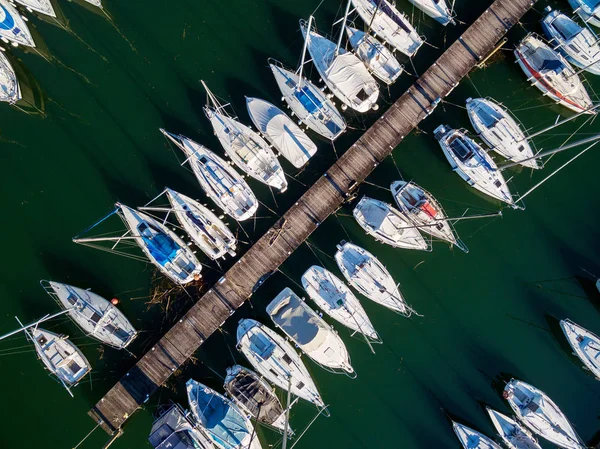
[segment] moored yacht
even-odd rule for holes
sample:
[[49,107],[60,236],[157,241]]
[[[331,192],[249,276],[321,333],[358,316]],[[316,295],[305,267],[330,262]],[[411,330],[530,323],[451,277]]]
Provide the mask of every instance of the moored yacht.
[[582,18],[584,22],[588,23],[597,27],[600,27],[600,0],[567,0],[576,13]]
[[600,338],[588,330],[568,319],[560,320],[560,325],[568,341],[578,358],[582,361],[586,368],[590,370],[597,379],[600,380]]
[[51,17],[56,17],[56,13],[52,4],[50,0],[15,0],[16,2],[21,4],[33,11],[47,15]]
[[10,62],[3,52],[0,51],[0,101],[6,102],[10,104],[14,104],[21,99],[21,95],[20,86],[15,72]]
[[36,46],[30,31],[24,19],[19,14],[16,8],[7,0],[0,0],[0,37],[11,42],[13,46],[22,45],[29,47],[34,47]]
[[445,0],[408,0],[428,15],[440,23],[445,26],[449,24],[455,25],[454,17],[447,4]]
[[501,447],[488,437],[462,424],[453,421],[453,429],[456,435],[464,449],[502,449]]
[[485,407],[495,428],[505,444],[510,449],[542,449],[529,430],[513,419],[488,407]]

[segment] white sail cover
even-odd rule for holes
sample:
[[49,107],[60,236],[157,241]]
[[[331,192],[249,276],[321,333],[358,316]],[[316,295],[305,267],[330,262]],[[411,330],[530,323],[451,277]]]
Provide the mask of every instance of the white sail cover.
[[295,123],[282,111],[271,103],[261,99],[247,97],[246,101],[248,112],[252,121],[258,129],[270,142],[294,167],[299,168],[306,164],[311,157],[316,153],[317,147],[300,127]]
[[53,17],[57,17],[55,11],[50,0],[15,0],[16,2],[21,4],[29,8],[34,11]]
[[344,53],[337,56],[328,68],[329,79],[335,84],[337,88],[346,93],[347,96],[351,98],[356,97],[366,84],[371,83],[373,79],[365,68],[363,63],[354,55],[350,53]]

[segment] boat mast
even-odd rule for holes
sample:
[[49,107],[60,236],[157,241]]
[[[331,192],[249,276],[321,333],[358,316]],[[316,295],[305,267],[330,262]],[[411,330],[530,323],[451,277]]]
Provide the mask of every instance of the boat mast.
[[25,331],[33,327],[37,327],[41,323],[49,320],[69,312],[75,308],[70,308],[62,310],[61,311],[51,315],[47,315],[31,323],[24,326],[18,318],[19,317],[15,317],[17,321],[21,327],[4,335],[0,336],[0,340],[5,339],[22,331]]
[[299,71],[299,81],[296,90],[298,91],[301,89],[303,80],[302,75],[303,71],[303,67],[305,63],[305,58],[308,45],[308,42],[310,38],[310,34],[312,27],[312,22],[314,18],[311,14],[308,22],[306,34],[304,41],[303,49],[301,59]]
[[290,405],[291,397],[291,385],[292,381],[291,376],[288,376],[287,402],[286,406],[285,415],[285,424],[282,445],[282,449],[286,449],[287,445],[288,436],[289,416]]
[[336,48],[334,55],[336,56],[338,55],[346,25],[347,18],[349,13],[351,2],[351,0],[348,0],[342,24]]
[[369,23],[366,32],[366,34],[369,34],[372,28],[372,25],[373,23],[380,6],[381,2],[377,2],[375,10]]
[[530,140],[534,138],[563,124],[573,120],[581,115],[589,113],[594,111],[600,108],[600,104],[598,104],[584,111],[578,113],[572,116],[557,122],[553,125],[543,129],[528,136],[523,140]]
[[209,100],[212,104],[215,109],[218,110],[222,109],[223,106],[222,106],[214,95],[209,89],[206,84],[203,80],[200,80],[207,94]]

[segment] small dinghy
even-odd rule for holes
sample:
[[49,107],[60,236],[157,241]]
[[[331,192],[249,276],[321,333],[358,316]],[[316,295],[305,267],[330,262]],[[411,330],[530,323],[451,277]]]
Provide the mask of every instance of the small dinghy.
[[485,407],[495,428],[505,444],[510,449],[542,449],[529,430],[524,427],[516,421],[511,418],[488,407]]
[[516,121],[511,116],[509,112],[491,99],[477,98],[475,99],[469,98],[466,103],[467,111],[472,125],[476,132],[491,149],[505,158],[513,162],[518,162],[522,165],[530,168],[537,169],[541,168],[536,159],[529,159],[534,157],[534,152],[529,144],[524,132]]
[[204,107],[204,111],[212,126],[215,134],[227,154],[240,169],[255,179],[282,192],[287,189],[287,180],[277,158],[265,140],[258,134],[248,127],[229,115],[225,110],[225,106],[221,105],[203,81],[201,81],[208,95],[209,102]]
[[212,200],[226,213],[236,220],[241,221],[251,218],[255,213],[258,207],[258,201],[249,186],[240,175],[221,158],[205,147],[182,135],[175,135],[160,129],[163,134],[179,148],[183,151],[201,187]]
[[423,237],[415,226],[406,219],[404,215],[387,203],[371,198],[364,196],[353,210],[354,217],[360,226],[364,229],[366,233],[372,236],[378,241],[394,247],[399,248],[430,251],[431,247]]
[[52,4],[50,0],[15,0],[16,2],[21,4],[25,6],[29,9],[36,12],[47,15],[51,17],[56,17],[56,13]]
[[408,317],[414,312],[406,303],[399,290],[394,280],[387,270],[376,257],[364,249],[356,245],[343,241],[337,247],[338,250],[335,255],[336,263],[348,282],[367,298],[404,316]]
[[407,16],[399,11],[390,3],[386,0],[352,0],[352,3],[361,18],[371,29],[374,34],[380,37],[393,47],[402,53],[410,57],[416,54],[418,50],[424,42],[415,29],[410,23]]
[[444,26],[450,24],[454,25],[456,23],[454,17],[447,4],[445,0],[409,0],[411,3]]
[[300,168],[305,165],[308,161],[317,151],[317,147],[297,124],[290,119],[284,112],[272,104],[261,99],[247,97],[246,102],[248,113],[252,121],[261,134],[296,168]]
[[596,36],[587,28],[582,27],[569,17],[559,11],[552,11],[542,20],[542,26],[546,35],[556,50],[564,56],[570,63],[595,75],[600,75],[600,45]]
[[597,379],[600,380],[600,338],[591,332],[568,319],[560,321],[560,325],[568,341],[578,358],[582,361],[586,368],[590,370]]
[[307,43],[307,47],[313,63],[322,79],[335,96],[344,104],[342,108],[349,107],[359,112],[366,112],[377,107],[376,103],[379,95],[379,89],[378,84],[358,57],[342,48],[313,30],[311,24],[313,19],[311,15],[308,25],[304,20],[299,21],[303,36]]
[[566,417],[554,402],[542,391],[524,382],[513,379],[506,385],[502,396],[507,400],[518,418],[535,433],[556,445],[566,449],[586,449],[586,445],[581,440]]
[[183,410],[181,406],[174,404],[162,413],[154,422],[152,426],[149,438],[150,443],[154,449],[213,449],[215,448],[211,440],[202,432],[189,415],[189,412]]
[[21,99],[21,95],[20,86],[14,70],[7,57],[0,50],[0,101],[6,102],[10,104],[14,104]]
[[474,430],[462,424],[453,422],[453,429],[457,437],[461,443],[464,449],[502,449],[499,445],[489,438],[481,433]]
[[311,266],[303,275],[301,279],[302,285],[309,296],[317,305],[322,310],[332,318],[355,332],[359,332],[372,341],[378,342],[382,341],[374,328],[368,316],[359,301],[349,288],[338,278],[331,272],[319,266]]
[[166,188],[166,195],[176,216],[183,227],[190,237],[207,256],[214,260],[223,257],[228,254],[235,257],[236,242],[236,238],[226,225],[217,216],[204,206],[190,198],[171,189]]
[[595,114],[591,109],[593,105],[589,96],[578,75],[565,58],[554,50],[533,34],[530,34],[519,43],[514,51],[517,61],[531,83],[546,95],[556,102],[578,113],[583,112]]
[[292,394],[313,404],[322,409],[324,404],[315,384],[301,359],[292,346],[284,339],[267,327],[252,319],[241,319],[238,325],[237,332],[237,347],[244,355],[255,369],[259,373],[273,384],[286,391],[290,390]]
[[343,117],[329,98],[315,85],[308,79],[300,74],[285,69],[281,63],[271,60],[269,65],[279,88],[283,96],[282,98],[301,122],[318,134],[332,141],[336,140],[346,129],[347,125]]
[[600,0],[567,0],[576,13],[581,17],[584,22],[588,23],[597,27],[600,27]]
[[448,242],[452,245],[456,245],[461,249],[465,250],[464,244],[458,240],[454,233],[453,228],[445,212],[442,207],[432,194],[427,191],[413,182],[395,181],[390,186],[391,191],[396,203],[403,214],[420,230],[429,234],[434,237]]
[[346,26],[346,30],[350,44],[356,55],[364,64],[371,73],[385,83],[389,85],[393,84],[403,72],[403,67],[388,48],[371,35],[350,26]]
[[441,125],[434,130],[434,134],[453,170],[472,187],[489,196],[508,204],[512,207],[516,207],[514,200],[505,179],[493,160],[473,139],[469,138],[463,130],[457,130]]
[[321,318],[299,297],[289,288],[284,288],[265,309],[275,325],[285,333],[300,349],[304,353],[325,369],[336,374],[344,372],[356,376],[350,361],[349,355],[344,343],[336,332]]
[[0,38],[13,42],[13,46],[22,45],[30,47],[35,47],[35,43],[28,27],[25,22],[16,9],[11,3],[6,0],[0,0]]
[[184,285],[201,278],[201,265],[189,247],[172,231],[163,224],[146,214],[116,202],[117,211],[133,236],[134,240],[154,265],[166,276],[177,284]]
[[232,401],[206,386],[190,378],[186,383],[187,395],[191,411],[199,424],[207,434],[220,449],[262,449],[258,437],[250,421]]
[[106,344],[119,349],[127,347],[137,335],[137,332],[121,311],[108,301],[94,292],[58,282],[42,280],[40,284],[49,295],[65,310],[69,310],[68,314],[84,333]]
[[[286,417],[286,412],[271,386],[256,373],[239,365],[235,365],[228,368],[224,384],[224,388],[227,393],[233,400],[239,408],[254,419],[283,433],[285,429]],[[294,433],[288,428],[289,434]]]

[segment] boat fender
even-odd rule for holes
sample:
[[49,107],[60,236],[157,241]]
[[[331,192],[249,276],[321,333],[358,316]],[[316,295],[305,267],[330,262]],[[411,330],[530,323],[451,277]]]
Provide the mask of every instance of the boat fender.
[[120,302],[118,298],[112,298],[110,302],[111,302],[111,304],[115,306],[119,304],[119,302]]

